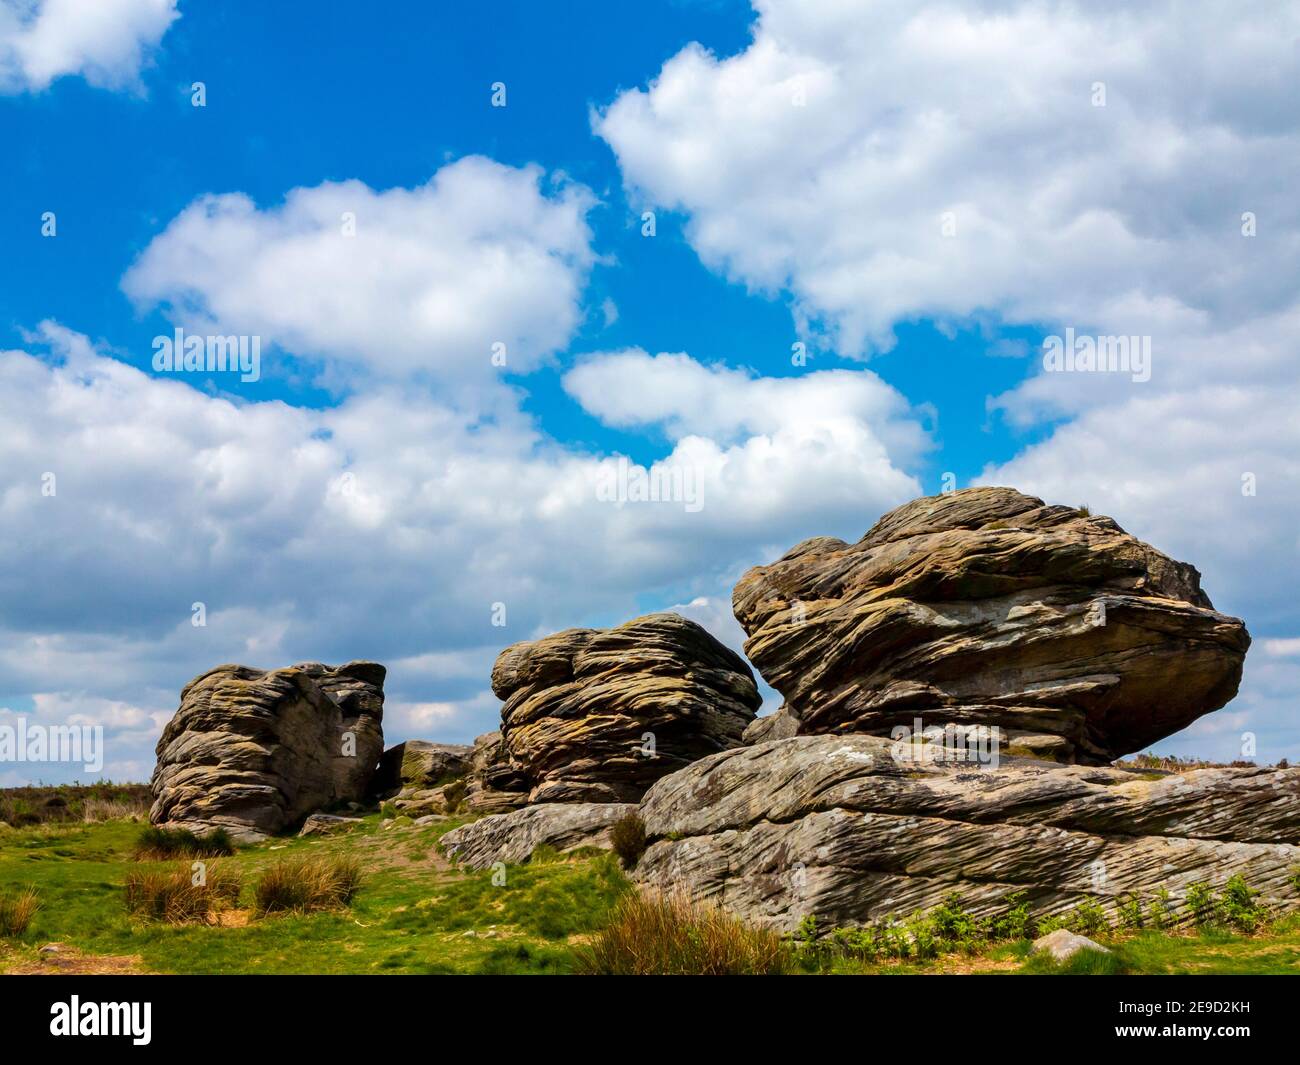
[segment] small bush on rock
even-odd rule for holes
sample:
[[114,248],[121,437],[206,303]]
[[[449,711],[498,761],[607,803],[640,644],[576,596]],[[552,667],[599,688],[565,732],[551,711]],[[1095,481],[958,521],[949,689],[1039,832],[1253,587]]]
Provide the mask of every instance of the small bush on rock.
[[576,962],[579,972],[595,975],[778,975],[789,970],[790,948],[775,932],[751,926],[717,908],[677,897],[628,892],[616,906],[609,924],[588,944],[577,948]]
[[264,916],[273,912],[306,912],[341,908],[350,905],[360,886],[361,874],[359,861],[347,856],[323,856],[299,860],[285,860],[268,867],[255,888],[254,910],[257,915]]
[[648,844],[644,820],[633,810],[615,822],[610,829],[611,845],[625,869],[633,869],[646,849]]

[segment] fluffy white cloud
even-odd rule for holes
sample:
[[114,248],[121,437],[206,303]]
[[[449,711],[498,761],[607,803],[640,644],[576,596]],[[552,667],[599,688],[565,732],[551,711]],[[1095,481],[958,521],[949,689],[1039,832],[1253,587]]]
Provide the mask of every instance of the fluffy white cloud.
[[[1219,324],[1293,301],[1300,246],[1290,236],[1300,215],[1300,103],[1293,89],[1300,71],[1300,8],[1285,2],[1254,4],[1247,10],[1212,4],[1079,5],[1031,0],[970,4],[810,0],[760,0],[752,45],[723,60],[692,44],[666,63],[649,88],[627,91],[593,117],[594,128],[615,149],[628,186],[650,203],[687,212],[687,237],[707,263],[754,287],[792,292],[799,315],[827,324],[842,352],[890,346],[892,327],[902,319],[993,312],[1015,321],[1062,321],[1088,328],[1156,308],[1190,308]],[[1242,212],[1255,212],[1260,236],[1242,239]]]
[[[1036,357],[1028,381],[988,403],[1014,429],[1054,428],[1013,460],[987,468],[981,478],[1112,514],[1130,530],[1198,566],[1218,607],[1243,615],[1256,634],[1283,640],[1296,632],[1295,606],[1277,573],[1294,571],[1300,550],[1300,466],[1294,406],[1300,386],[1298,275],[1300,268],[1300,100],[1300,8],[1278,0],[1235,9],[1207,3],[1069,4],[1038,0],[989,0],[975,4],[758,0],[752,43],[737,55],[721,59],[693,44],[668,61],[647,88],[629,90],[592,116],[594,129],[615,149],[628,188],[641,200],[685,213],[687,237],[707,265],[751,286],[788,295],[805,328],[823,328],[841,353],[860,356],[891,345],[899,321],[1023,323],[1050,332],[1148,337],[1151,345],[1150,381],[1123,374],[1045,373]],[[1170,742],[1176,749],[1239,758],[1230,734],[1240,725],[1272,735],[1272,757],[1300,752],[1292,704],[1275,655],[1252,653],[1241,697],[1218,721]]]
[[355,180],[290,190],[282,205],[260,209],[244,194],[208,195],[190,205],[148,246],[123,280],[123,289],[139,306],[163,305],[168,315],[191,332],[258,336],[294,354],[359,364],[390,373],[425,374],[440,380],[482,380],[494,373],[494,345],[502,343],[508,370],[528,371],[567,342],[581,317],[580,296],[593,256],[586,214],[595,201],[588,189],[560,180],[546,181],[540,167],[509,168],[482,157],[467,157],[446,165],[420,188],[375,190]]
[[178,15],[177,0],[0,0],[0,92],[39,91],[61,76],[80,75],[92,85],[109,89],[138,88],[141,68]]
[[[412,386],[371,388],[325,410],[296,409],[279,402],[235,403],[100,355],[82,336],[47,322],[25,351],[0,352],[0,520],[8,545],[0,558],[0,703],[17,707],[35,691],[106,711],[121,703],[169,712],[184,681],[220,661],[269,666],[307,659],[375,658],[390,665],[391,738],[412,734],[464,740],[495,726],[496,702],[486,690],[491,661],[504,644],[570,625],[615,623],[648,608],[707,596],[723,602],[738,572],[814,532],[861,533],[882,509],[916,493],[916,483],[892,463],[883,436],[919,445],[920,435],[906,430],[907,408],[866,370],[818,385],[820,374],[776,382],[737,381],[682,356],[660,356],[696,389],[752,389],[757,413],[745,425],[660,404],[653,419],[689,428],[659,466],[691,467],[703,490],[700,510],[680,499],[642,503],[601,492],[609,477],[645,468],[564,447],[539,433],[507,389],[479,390],[480,407],[469,412]],[[155,732],[120,715],[122,733],[110,745],[109,774],[146,762]],[[847,399],[843,425],[819,425],[807,391],[829,386],[856,399],[862,424],[849,436]],[[582,372],[588,385],[630,358],[629,374],[650,356],[626,353],[590,358]],[[496,603],[505,604],[507,625],[492,625]],[[614,417],[597,398],[589,398],[594,415]],[[193,625],[195,603],[203,603],[206,625]]]

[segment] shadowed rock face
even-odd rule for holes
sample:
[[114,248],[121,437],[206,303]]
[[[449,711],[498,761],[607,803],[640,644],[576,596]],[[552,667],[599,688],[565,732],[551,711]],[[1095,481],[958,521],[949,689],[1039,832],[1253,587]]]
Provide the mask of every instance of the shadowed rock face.
[[[491,675],[494,692],[503,700],[501,737],[506,759],[492,762],[502,790],[528,785],[528,802],[634,802],[654,780],[703,756],[738,745],[761,700],[747,664],[698,625],[673,613],[645,616],[608,630],[574,629],[506,648],[498,658]],[[646,733],[653,735],[653,757],[647,756]]]
[[795,736],[713,755],[655,783],[639,806],[651,844],[633,873],[640,884],[717,902],[747,919],[789,931],[811,913],[827,926],[862,923],[936,906],[953,891],[976,913],[987,915],[1004,908],[1007,894],[1020,891],[1036,916],[1063,912],[1088,896],[1113,915],[1123,895],[1168,889],[1171,906],[1183,907],[1188,885],[1200,880],[1219,890],[1237,872],[1271,905],[1291,909],[1298,901],[1289,876],[1300,858],[1300,769],[1225,768],[1164,775],[1107,767],[1070,766],[1031,758],[1004,759],[993,769],[908,759],[907,747],[876,736]]
[[382,721],[384,666],[371,662],[354,662],[335,668],[311,662],[269,672],[236,665],[222,665],[196,678],[182,690],[180,708],[165,728],[156,749],[158,760],[151,783],[155,801],[150,814],[153,824],[207,831],[222,826],[238,838],[256,839],[291,827],[316,810],[335,801],[359,801],[364,797],[383,749]]
[[733,590],[733,610],[748,635],[745,654],[784,698],[801,734],[857,732],[882,735],[913,722],[1000,726],[1005,743],[1064,761],[1101,764],[1145,747],[1226,703],[1236,694],[1250,637],[1241,620],[1215,612],[1193,566],[1173,560],[1124,532],[1112,519],[1054,505],[1005,488],[976,488],[914,501],[887,514],[855,545],[825,536],[802,542],[775,563],[749,570]]

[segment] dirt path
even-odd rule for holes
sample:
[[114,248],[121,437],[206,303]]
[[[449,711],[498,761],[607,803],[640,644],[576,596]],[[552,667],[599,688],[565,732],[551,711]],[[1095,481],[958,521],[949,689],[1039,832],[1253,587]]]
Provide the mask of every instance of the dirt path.
[[65,944],[54,943],[43,946],[32,955],[7,954],[0,958],[0,971],[5,975],[139,975],[145,973],[140,955],[122,956],[86,954]]

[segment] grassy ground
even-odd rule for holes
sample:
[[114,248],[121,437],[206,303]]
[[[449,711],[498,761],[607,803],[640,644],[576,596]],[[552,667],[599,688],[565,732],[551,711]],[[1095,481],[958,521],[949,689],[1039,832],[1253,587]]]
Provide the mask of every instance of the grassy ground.
[[340,836],[269,841],[219,861],[240,869],[245,883],[241,907],[248,907],[258,872],[279,858],[344,851],[360,858],[365,874],[360,893],[351,908],[338,912],[253,918],[247,908],[225,913],[221,926],[170,926],[130,919],[122,897],[127,872],[169,865],[135,861],[131,853],[142,826],[128,821],[0,829],[0,892],[35,886],[42,906],[25,935],[0,942],[0,970],[39,971],[50,964],[37,949],[52,940],[70,948],[75,968],[180,973],[450,973],[567,971],[572,964],[570,944],[599,927],[626,882],[610,856],[536,862],[507,870],[504,885],[493,885],[491,872],[471,873],[452,870],[436,851],[437,837],[457,822],[422,828],[400,823],[385,830],[373,814],[361,828]]
[[0,789],[0,821],[12,826],[20,826],[55,822],[96,821],[125,817],[130,815],[147,816],[152,799],[149,784],[115,784],[107,781],[93,784],[40,785]]
[[[358,829],[337,836],[269,841],[220,860],[240,870],[245,884],[239,907],[224,914],[220,926],[167,926],[128,917],[122,888],[129,871],[167,867],[167,863],[135,861],[132,851],[143,826],[139,822],[55,823],[0,829],[0,893],[36,887],[42,904],[28,931],[14,939],[0,939],[0,972],[80,971],[203,973],[561,973],[574,971],[573,948],[601,928],[627,884],[612,856],[547,857],[505,870],[505,884],[494,883],[491,871],[472,873],[451,868],[436,850],[437,839],[457,821],[421,828],[402,820],[386,828],[371,814]],[[1300,973],[1300,918],[1292,916],[1249,938],[1216,931],[1175,936],[1156,933],[1098,938],[1115,951],[1111,959],[1081,958],[1072,970],[1141,973]],[[337,912],[255,918],[250,911],[253,885],[262,869],[282,858],[346,852],[360,860],[365,874],[361,890],[351,908]],[[836,973],[1006,973],[1055,971],[1029,953],[1024,941],[923,962],[864,964],[837,958],[829,971]],[[64,946],[56,955],[38,949],[52,941]]]

